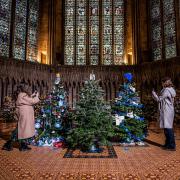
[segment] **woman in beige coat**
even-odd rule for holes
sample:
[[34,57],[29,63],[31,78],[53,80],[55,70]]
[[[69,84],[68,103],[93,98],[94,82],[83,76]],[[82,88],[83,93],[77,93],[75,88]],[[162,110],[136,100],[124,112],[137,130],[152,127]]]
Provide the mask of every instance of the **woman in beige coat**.
[[39,96],[38,92],[36,92],[32,95],[30,97],[30,94],[28,92],[28,87],[24,86],[18,96],[16,103],[17,112],[18,120],[18,138],[21,142],[20,150],[24,148],[28,148],[28,147],[24,142],[23,140],[33,137],[35,134],[35,129],[34,110],[33,105],[39,102],[39,100],[38,96]]
[[[34,109],[33,105],[39,102],[39,96],[38,92],[36,92],[31,95],[30,96],[29,86],[26,84],[22,84],[24,85],[19,86],[19,91],[16,102],[16,112],[18,119],[18,126],[17,137],[20,143],[20,145],[19,150],[21,151],[30,150],[31,148],[27,146],[26,139],[33,137],[35,134],[35,128]],[[4,151],[5,150],[12,150],[12,139],[3,146]]]

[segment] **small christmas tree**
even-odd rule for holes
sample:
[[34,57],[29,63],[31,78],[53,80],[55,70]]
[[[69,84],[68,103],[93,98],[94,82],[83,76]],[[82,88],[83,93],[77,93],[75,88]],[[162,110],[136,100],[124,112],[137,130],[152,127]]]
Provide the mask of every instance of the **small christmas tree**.
[[143,116],[143,112],[142,110],[143,106],[140,102],[140,98],[138,94],[138,92],[136,92],[135,85],[136,84],[132,83],[132,78],[133,78],[131,73],[126,73],[125,72],[124,77],[126,81],[122,86],[121,84],[121,89],[117,97],[114,102],[113,107],[113,108],[115,115],[116,122],[115,131],[115,136],[119,139],[121,143],[126,143],[131,145],[135,145],[135,143],[139,145],[144,145],[144,143],[142,142],[145,137],[147,133],[147,123],[144,118]]
[[64,90],[64,88],[60,79],[59,74],[58,74],[55,81],[52,92],[44,99],[43,100],[42,99],[40,104],[36,106],[36,108],[35,115],[36,113],[35,127],[36,131],[35,144],[39,146],[57,146],[62,145],[63,139],[64,126],[63,125],[66,117],[67,111],[67,105],[65,101],[66,94]]
[[8,96],[7,95],[4,99],[3,107],[0,109],[0,117],[6,122],[10,122],[17,121],[17,117],[15,111],[15,102],[12,97]]
[[95,81],[95,76],[96,75],[92,74],[90,76],[90,80],[85,81],[84,87],[81,89],[80,94],[80,99],[78,103],[77,104],[75,113],[73,113],[71,117],[75,127],[69,131],[67,139],[68,144],[69,143],[70,148],[79,148],[83,151],[94,152],[99,152],[100,148],[98,148],[102,145],[108,145],[108,140],[107,142],[108,137],[112,135],[113,128],[112,123],[113,122],[111,114],[111,107],[106,103],[105,102],[103,98],[104,92],[100,86],[99,85],[99,81]]
[[180,90],[177,89],[176,91],[177,93],[177,97],[176,95],[174,106],[175,104],[175,116],[174,121],[177,125],[177,127],[180,123]]

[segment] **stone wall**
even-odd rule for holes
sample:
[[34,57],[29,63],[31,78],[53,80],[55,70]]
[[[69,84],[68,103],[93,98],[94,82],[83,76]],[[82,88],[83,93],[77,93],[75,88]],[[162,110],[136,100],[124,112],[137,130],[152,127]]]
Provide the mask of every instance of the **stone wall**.
[[89,79],[89,76],[92,71],[96,74],[96,79],[100,79],[100,84],[106,92],[105,99],[108,101],[114,98],[119,88],[119,86],[123,81],[123,74],[126,72],[133,72],[135,83],[136,81],[137,90],[140,90],[142,99],[146,99],[146,97],[151,96],[151,92],[153,87],[156,91],[160,91],[161,87],[161,79],[166,76],[171,77],[177,89],[180,87],[179,82],[180,84],[180,58],[178,57],[173,59],[149,63],[145,63],[141,65],[121,66],[60,66],[56,67],[56,72],[59,72],[63,81],[68,92],[68,100],[71,107],[75,104],[78,99],[78,95],[79,89],[83,86],[84,80]]
[[11,96],[12,94],[16,89],[17,85],[21,82],[25,82],[29,83],[32,88],[32,90],[36,87],[42,95],[48,92],[51,86],[53,75],[53,73],[51,73],[51,67],[46,65],[43,65],[35,63],[21,61],[19,60],[0,58],[0,107],[3,103],[4,97],[7,96]]
[[177,90],[180,86],[180,58],[178,57],[170,60],[159,61],[150,63],[145,63],[140,65],[122,66],[51,66],[28,62],[25,62],[16,60],[0,59],[0,104],[2,105],[4,97],[7,95],[11,95],[14,90],[19,82],[24,81],[29,83],[32,87],[32,89],[37,86],[41,94],[45,94],[51,89],[53,81],[54,81],[55,73],[60,73],[62,81],[64,82],[64,86],[68,93],[68,102],[71,108],[75,105],[78,100],[78,93],[80,89],[83,85],[85,80],[89,79],[89,76],[92,71],[96,74],[96,79],[100,79],[100,84],[105,91],[105,99],[108,101],[115,97],[121,83],[123,83],[123,73],[128,72],[132,72],[137,86],[137,90],[140,90],[142,99],[147,99],[145,98],[151,95],[152,88],[158,91],[161,89],[161,79],[165,76],[171,77]]

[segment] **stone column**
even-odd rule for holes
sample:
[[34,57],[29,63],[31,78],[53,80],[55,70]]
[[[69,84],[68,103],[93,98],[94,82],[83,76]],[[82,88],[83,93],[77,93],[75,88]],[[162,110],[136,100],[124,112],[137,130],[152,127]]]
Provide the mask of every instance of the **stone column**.
[[73,98],[72,96],[73,90],[73,85],[71,84],[69,84],[68,87],[68,95],[69,93],[68,98],[68,103],[70,108],[72,108],[72,107],[73,103],[72,105],[73,101],[72,97]]
[[55,0],[50,0],[49,5],[48,23],[48,56],[50,64],[54,64],[55,62],[55,41],[56,37],[55,35],[56,19],[56,11],[55,7],[56,5]]
[[0,108],[2,106],[2,102],[3,90],[3,81],[0,77]]
[[76,98],[77,94],[77,88],[76,90],[77,86],[76,88],[77,84],[73,82],[73,88],[72,86],[73,91],[72,96],[72,107],[75,108],[77,100]]

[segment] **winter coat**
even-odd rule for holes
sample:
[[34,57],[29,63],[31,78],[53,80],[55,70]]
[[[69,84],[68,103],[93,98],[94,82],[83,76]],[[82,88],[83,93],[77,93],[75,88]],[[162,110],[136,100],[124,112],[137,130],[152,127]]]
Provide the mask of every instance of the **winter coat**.
[[20,93],[18,96],[16,103],[16,106],[17,110],[16,110],[18,118],[18,139],[26,139],[34,136],[35,134],[35,125],[34,114],[34,110],[33,105],[39,102],[38,94],[31,96],[29,96],[25,93]]
[[176,95],[176,94],[175,90],[171,87],[165,87],[167,88],[163,88],[159,96],[153,91],[152,93],[153,97],[158,103],[159,107],[159,111],[160,117],[159,116],[160,124],[160,128],[173,128],[174,114],[174,98]]

